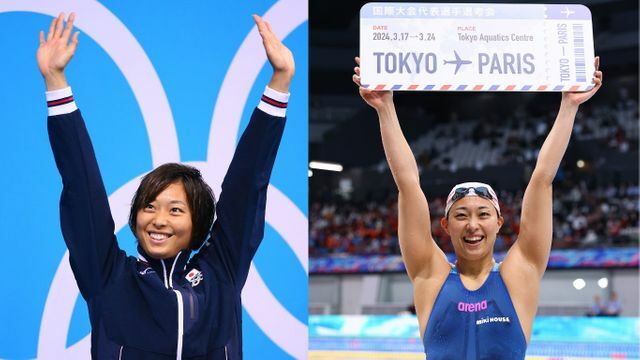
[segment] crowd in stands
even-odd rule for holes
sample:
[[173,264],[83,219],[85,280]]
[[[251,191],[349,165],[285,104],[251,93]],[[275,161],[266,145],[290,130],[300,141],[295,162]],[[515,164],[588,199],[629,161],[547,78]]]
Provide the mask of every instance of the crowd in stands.
[[[589,190],[584,182],[565,187],[557,187],[554,192],[553,215],[554,222],[553,249],[623,246],[637,246],[639,234],[638,225],[638,201],[639,189],[637,184],[610,185]],[[322,256],[332,254],[358,254],[362,255],[385,254],[399,254],[398,233],[398,212],[396,199],[390,199],[385,202],[371,202],[360,204],[346,202],[324,203],[312,203],[310,209],[309,256]],[[500,206],[505,222],[496,240],[495,251],[506,251],[513,243],[518,235],[523,193],[499,191]],[[440,226],[440,219],[444,214],[445,196],[428,199],[432,222],[431,232],[436,243],[446,252],[453,252],[453,248],[449,237]]]
[[[446,123],[438,125],[410,144],[421,170],[433,168],[455,171],[466,166],[481,171],[484,166],[505,164],[514,161],[533,165],[540,147],[556,115],[556,110],[539,117],[532,117],[524,110],[515,112],[509,120],[496,118],[459,121],[455,116]],[[554,186],[553,221],[553,249],[622,246],[638,246],[638,197],[640,193],[637,182],[596,186],[581,180],[566,178]],[[396,198],[381,202],[356,203],[338,200],[331,202],[312,202],[310,208],[310,223],[309,250],[310,256],[322,256],[330,254],[399,254],[397,227],[397,205]],[[609,105],[586,107],[579,112],[574,127],[574,141],[595,141],[597,149],[614,149],[622,153],[638,148],[638,103],[621,88],[617,100]],[[496,240],[495,251],[507,250],[518,236],[523,193],[497,190],[505,222]],[[441,196],[429,198],[433,239],[446,252],[453,252],[451,241],[439,224],[443,213],[446,193]],[[385,159],[376,166],[379,171],[389,171]]]
[[[494,116],[478,119],[459,119],[454,112],[450,121],[438,125],[411,143],[411,147],[416,156],[419,167],[423,169],[437,169],[455,171],[460,168],[471,167],[480,170],[486,166],[503,164],[515,161],[522,163],[533,163],[537,157],[537,153],[557,115],[557,110],[551,110],[547,114],[535,117],[523,109],[519,109],[507,119]],[[621,89],[618,100],[608,105],[586,107],[577,114],[573,134],[575,140],[594,140],[606,147],[614,148],[621,152],[626,152],[633,148],[637,148],[639,127],[638,120],[638,104],[636,100],[629,97],[625,89]],[[388,171],[386,160],[382,158],[376,167],[381,171]]]

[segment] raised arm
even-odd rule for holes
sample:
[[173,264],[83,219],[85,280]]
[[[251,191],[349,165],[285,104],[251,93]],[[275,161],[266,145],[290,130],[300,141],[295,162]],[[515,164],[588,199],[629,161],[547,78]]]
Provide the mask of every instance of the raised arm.
[[63,188],[60,203],[60,219],[63,236],[70,253],[70,263],[82,295],[87,300],[99,292],[110,277],[114,262],[125,257],[118,247],[114,234],[114,226],[106,193],[90,139],[80,113],[76,106],[64,74],[64,69],[73,55],[78,44],[77,33],[70,39],[74,17],[73,12],[64,28],[64,13],[53,20],[46,39],[43,32],[40,33],[40,45],[37,52],[38,65],[46,84],[49,117],[48,122],[49,137],[55,160],[63,182]]
[[[420,186],[420,180],[415,157],[404,136],[394,107],[392,91],[373,91],[359,87],[359,92],[365,102],[375,109],[378,115],[384,152],[398,190],[398,199],[399,221],[398,232],[401,251],[408,275],[413,282],[418,278],[430,278],[434,273],[434,269],[449,267],[444,253],[437,246],[432,237],[430,215],[427,200]],[[353,81],[360,87],[360,68],[355,67]],[[355,60],[359,64],[359,57]]]
[[212,229],[212,240],[205,245],[219,250],[203,249],[202,257],[206,261],[221,261],[225,263],[238,291],[242,289],[247,277],[251,261],[263,237],[265,222],[266,195],[271,173],[285,124],[285,113],[289,96],[289,86],[296,68],[291,51],[278,40],[268,23],[254,14],[254,19],[258,28],[269,61],[273,69],[273,75],[237,146],[232,160],[222,185],[222,192],[217,207],[217,219]]
[[602,72],[598,70],[599,66],[599,57],[595,58],[594,86],[589,92],[571,93],[567,92],[563,93],[559,112],[551,129],[541,148],[535,167],[523,198],[520,228],[518,239],[507,256],[507,259],[514,256],[524,260],[542,277],[547,264],[552,241],[552,183],[568,145],[578,107],[592,97],[602,85]]

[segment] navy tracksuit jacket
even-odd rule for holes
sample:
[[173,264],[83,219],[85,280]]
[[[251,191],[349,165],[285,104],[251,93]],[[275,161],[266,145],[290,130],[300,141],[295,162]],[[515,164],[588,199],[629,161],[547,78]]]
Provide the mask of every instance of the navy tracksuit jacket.
[[251,261],[263,237],[267,187],[286,118],[270,115],[256,108],[239,143],[223,183],[221,196],[217,204],[217,216],[208,241],[189,262],[190,250],[181,251],[174,259],[157,260],[147,256],[139,245],[139,258],[127,256],[119,247],[114,234],[114,225],[105,190],[89,136],[78,108],[69,113],[49,116],[48,125],[50,141],[63,184],[60,206],[60,218],[63,236],[69,250],[71,266],[81,293],[88,305],[91,327],[91,356],[96,359],[242,359],[241,291],[247,277]]

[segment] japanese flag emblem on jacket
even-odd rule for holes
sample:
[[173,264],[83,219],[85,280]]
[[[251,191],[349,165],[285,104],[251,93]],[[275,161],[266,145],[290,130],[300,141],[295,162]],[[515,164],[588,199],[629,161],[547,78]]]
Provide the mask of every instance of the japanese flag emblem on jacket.
[[203,278],[203,277],[202,273],[198,270],[194,268],[184,277],[191,283],[192,287],[194,287],[198,285]]

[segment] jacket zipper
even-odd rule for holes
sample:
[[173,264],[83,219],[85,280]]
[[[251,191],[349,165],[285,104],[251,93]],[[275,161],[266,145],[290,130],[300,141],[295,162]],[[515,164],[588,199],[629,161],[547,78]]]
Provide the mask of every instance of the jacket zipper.
[[175,294],[177,299],[178,315],[178,333],[176,355],[177,360],[182,360],[183,336],[183,329],[184,307],[182,295],[179,291],[173,288],[172,277],[175,265],[181,253],[180,251],[176,256],[172,265],[168,277],[166,271],[166,267],[163,260],[160,261],[163,267],[163,271],[165,287],[172,290]]
[[182,295],[179,291],[174,289],[177,299],[178,305],[178,330],[177,355],[176,360],[182,360],[182,354],[183,338],[182,340],[183,334],[183,302]]
[[160,260],[161,263],[163,268],[163,279],[165,288],[169,289],[169,285],[167,281],[167,276],[166,267],[164,263],[164,260]]
[[120,348],[119,354],[119,358],[117,359],[121,360],[122,359],[123,347],[124,347],[123,344]]
[[179,252],[176,256],[173,263],[171,267],[170,273],[168,279],[170,289],[171,288],[173,288],[172,279],[172,275],[175,268],[175,266],[179,256],[180,256],[181,252]]
[[224,348],[225,354],[225,360],[228,360],[227,348],[226,344]]

